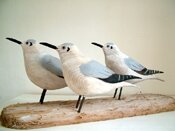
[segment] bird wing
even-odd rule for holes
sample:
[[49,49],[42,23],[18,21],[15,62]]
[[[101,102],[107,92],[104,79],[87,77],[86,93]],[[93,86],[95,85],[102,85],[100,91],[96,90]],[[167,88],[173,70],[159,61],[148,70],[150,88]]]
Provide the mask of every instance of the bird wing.
[[64,78],[63,75],[61,63],[59,59],[53,56],[47,54],[47,55],[42,56],[40,60],[41,61],[41,65],[46,69],[52,73],[58,76],[59,77]]
[[109,69],[105,66],[94,60],[92,60],[87,63],[81,65],[80,68],[81,73],[87,76],[93,77],[101,79],[107,78],[113,74],[115,73]]
[[101,64],[96,61],[93,60],[85,64],[82,64],[80,67],[81,72],[85,75],[88,76],[97,78],[105,82],[110,83],[116,83],[124,81],[131,79],[141,79],[138,77],[130,75],[126,75],[114,74],[114,72],[105,66]]
[[131,69],[140,74],[145,75],[150,75],[160,73],[164,73],[161,71],[157,70],[153,70],[145,68],[145,67],[133,59],[129,57],[128,58],[124,58],[124,61],[127,66]]
[[147,68],[146,68],[142,65],[130,57],[126,57],[128,58],[124,58],[124,61],[127,66],[131,69],[140,74],[143,74],[146,69],[147,71]]

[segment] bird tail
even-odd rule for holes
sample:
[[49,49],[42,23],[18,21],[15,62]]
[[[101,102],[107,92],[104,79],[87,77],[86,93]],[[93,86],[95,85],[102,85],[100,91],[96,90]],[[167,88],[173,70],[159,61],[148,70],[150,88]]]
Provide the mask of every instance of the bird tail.
[[148,77],[147,79],[160,80],[158,81],[165,82],[165,80],[160,78],[156,76],[151,76],[153,77]]
[[143,75],[147,75],[158,74],[163,73],[165,72],[157,70],[153,70],[145,68],[142,70]]

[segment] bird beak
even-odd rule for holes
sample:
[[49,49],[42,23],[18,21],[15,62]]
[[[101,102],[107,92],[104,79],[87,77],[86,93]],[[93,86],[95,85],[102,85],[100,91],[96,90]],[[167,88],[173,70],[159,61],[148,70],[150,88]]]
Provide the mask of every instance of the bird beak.
[[101,48],[103,48],[103,45],[97,44],[99,43],[92,42],[91,44],[95,45]]
[[53,49],[58,49],[56,46],[45,42],[40,42],[39,44],[46,46]]
[[22,42],[17,40],[13,38],[9,38],[7,37],[6,39],[16,43],[18,44],[22,44]]

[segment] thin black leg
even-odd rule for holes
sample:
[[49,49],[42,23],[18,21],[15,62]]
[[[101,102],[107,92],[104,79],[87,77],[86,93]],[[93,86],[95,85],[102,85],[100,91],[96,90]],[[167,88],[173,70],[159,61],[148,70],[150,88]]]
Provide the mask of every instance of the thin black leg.
[[80,113],[81,111],[81,109],[85,99],[84,95],[83,97],[80,104],[79,108],[77,112]]
[[113,98],[115,98],[118,90],[118,88],[116,88],[115,91]]
[[47,90],[45,89],[43,89],[40,99],[40,103],[43,104],[44,98]]
[[78,108],[80,100],[81,100],[81,95],[79,95],[76,105],[76,108]]
[[122,91],[123,87],[121,87],[120,90],[118,100],[122,99],[121,98]]

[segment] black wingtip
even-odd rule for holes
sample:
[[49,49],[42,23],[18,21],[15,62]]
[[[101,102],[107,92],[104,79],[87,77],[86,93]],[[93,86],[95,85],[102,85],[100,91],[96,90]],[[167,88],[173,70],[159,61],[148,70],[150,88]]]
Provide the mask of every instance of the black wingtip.
[[11,38],[7,37],[6,39],[16,43],[18,44],[22,44],[22,42],[13,38]]
[[145,68],[140,71],[138,71],[134,70],[138,73],[144,75],[151,75],[156,74],[165,73],[163,71],[155,70]]
[[130,75],[123,75],[117,74],[113,74],[107,78],[103,79],[100,80],[102,80],[109,83],[116,83],[128,80],[135,79],[143,79],[141,78],[136,76]]
[[58,49],[56,46],[45,42],[40,42],[39,44],[46,46],[53,49]]
[[101,48],[103,48],[103,45],[99,44],[95,42],[90,43],[94,45],[95,45]]

